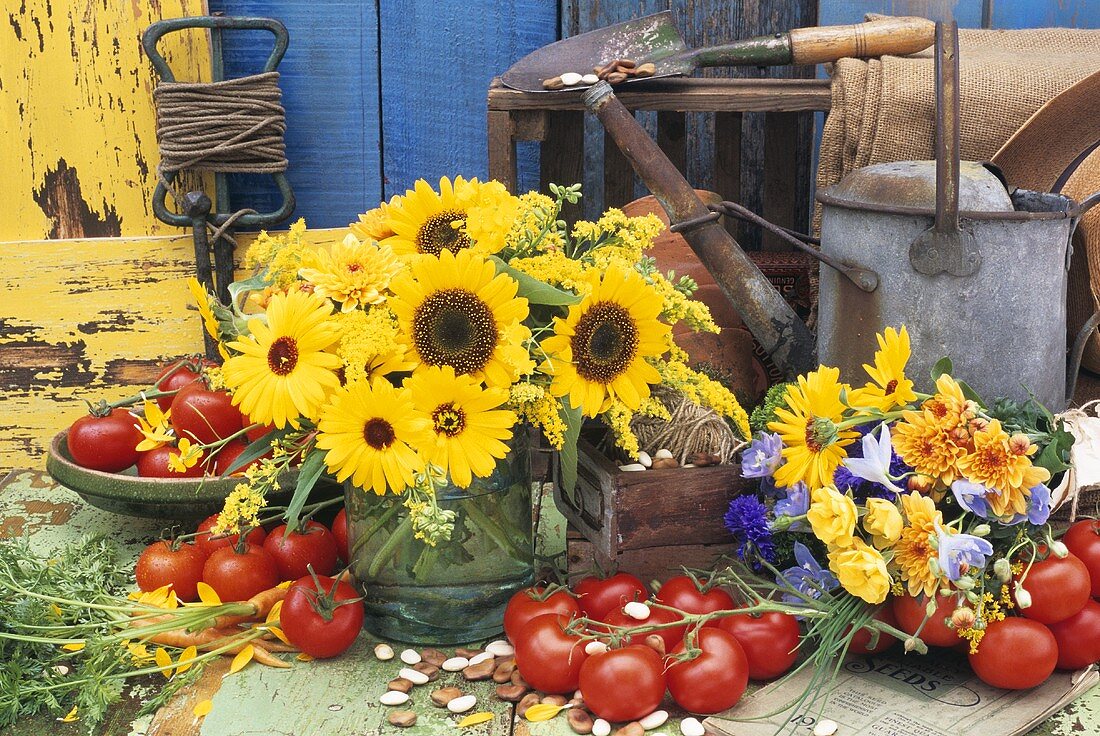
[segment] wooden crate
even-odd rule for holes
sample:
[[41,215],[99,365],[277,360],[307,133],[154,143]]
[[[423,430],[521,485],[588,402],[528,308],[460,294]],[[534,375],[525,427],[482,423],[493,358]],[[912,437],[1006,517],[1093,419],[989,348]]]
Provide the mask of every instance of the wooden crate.
[[[743,203],[778,224],[805,232],[809,228],[811,208],[810,148],[806,143],[814,112],[828,110],[830,103],[829,82],[811,79],[729,79],[677,78],[649,81],[641,92],[636,85],[623,89],[617,96],[629,109],[639,112],[656,111],[655,139],[680,170],[686,170],[687,114],[714,113],[714,153],[707,181],[693,183]],[[539,184],[544,191],[548,183],[570,184],[586,180],[584,168],[600,165],[600,154],[586,149],[585,113],[580,94],[523,93],[503,86],[497,78],[489,88],[488,102],[489,175],[517,191],[517,141],[537,141],[540,145]],[[602,173],[596,174],[603,190],[585,192],[588,208],[620,207],[636,197],[636,183],[632,168],[609,138],[602,145]],[[754,113],[764,114],[763,158],[758,165],[742,166],[742,117]],[[787,250],[786,244],[753,228],[736,227],[735,236],[746,249]]]
[[569,540],[569,571],[591,569],[593,561],[605,570],[614,565],[623,570],[664,578],[683,564],[704,564],[716,555],[730,550],[731,536],[722,523],[731,498],[755,487],[755,482],[741,477],[740,466],[732,464],[704,467],[625,472],[582,438],[579,447],[578,480],[573,493],[564,492],[560,483],[555,483],[555,501],[574,531],[591,546],[584,546],[574,534]]

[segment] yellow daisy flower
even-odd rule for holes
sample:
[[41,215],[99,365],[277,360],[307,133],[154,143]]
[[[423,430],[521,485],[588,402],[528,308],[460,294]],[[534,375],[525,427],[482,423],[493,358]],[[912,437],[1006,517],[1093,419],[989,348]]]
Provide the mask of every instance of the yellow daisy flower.
[[936,525],[942,526],[942,515],[931,498],[915,492],[901,496],[902,505],[907,524],[901,531],[901,535],[894,547],[894,560],[900,568],[902,580],[907,582],[908,592],[914,597],[922,593],[930,597],[934,594],[938,586],[937,578],[930,568],[929,561],[937,556],[930,541],[937,536]]
[[252,421],[282,428],[288,424],[297,428],[299,416],[314,417],[329,392],[340,384],[335,371],[341,364],[339,357],[325,351],[339,339],[339,332],[329,319],[331,309],[328,301],[310,293],[293,291],[273,296],[266,310],[266,322],[257,318],[249,319],[248,326],[250,334],[230,343],[229,347],[240,353],[226,361],[223,368],[224,381],[233,394],[233,401]]
[[386,298],[385,291],[391,280],[401,269],[402,265],[389,246],[360,242],[354,234],[348,234],[341,243],[334,244],[330,252],[322,248],[316,251],[315,267],[299,269],[299,277],[311,284],[315,294],[328,298],[340,305],[340,311],[346,313],[358,308],[382,303]]
[[349,224],[350,231],[362,240],[382,241],[395,234],[389,225],[389,207],[400,202],[400,197],[395,195],[388,204],[384,202],[377,207],[358,216],[358,221]]
[[786,400],[787,408],[776,408],[777,420],[769,423],[769,429],[780,434],[784,446],[782,452],[784,462],[775,473],[775,481],[779,486],[790,487],[800,481],[805,483],[811,491],[832,483],[834,471],[848,453],[843,449],[858,437],[858,432],[851,430],[838,430],[835,425],[841,421],[845,407],[840,398],[843,385],[839,383],[839,368],[819,366],[818,370],[799,377],[797,383],[787,388]]
[[874,356],[874,365],[864,364],[863,368],[872,380],[862,388],[849,392],[849,404],[852,406],[877,408],[886,413],[897,407],[909,404],[918,398],[913,390],[913,381],[905,377],[905,368],[911,355],[910,339],[906,327],[902,326],[899,332],[888,326],[884,332],[876,336],[879,347]]
[[613,399],[618,399],[631,411],[637,410],[643,400],[650,395],[650,385],[661,382],[661,375],[646,360],[666,353],[671,328],[657,319],[662,309],[662,301],[637,272],[620,267],[613,267],[601,276],[599,272],[588,275],[591,290],[580,304],[571,306],[565,318],[555,318],[554,335],[543,341],[542,346],[548,357],[539,368],[552,377],[551,392],[556,397],[568,397],[569,404],[593,418],[608,407]]
[[201,445],[192,442],[187,438],[180,438],[177,448],[178,452],[169,452],[167,463],[170,470],[176,473],[187,473],[189,469],[193,468],[203,457],[203,453]]
[[404,385],[412,391],[413,402],[418,412],[429,417],[434,438],[423,447],[425,459],[443,469],[456,486],[463,488],[470,486],[473,476],[486,477],[492,474],[497,461],[509,453],[508,441],[517,418],[513,411],[498,408],[509,400],[509,391],[504,388],[484,388],[470,376],[456,375],[453,367],[430,368],[407,379]]
[[423,467],[423,461],[416,449],[431,440],[429,419],[414,407],[411,390],[405,388],[397,389],[385,379],[377,379],[371,382],[357,381],[336,390],[327,404],[322,408],[318,425],[317,447],[326,451],[325,460],[327,467],[341,482],[349,478],[353,484],[382,496],[388,491],[399,494],[415,483],[415,476]]
[[407,359],[419,361],[416,372],[435,366],[450,366],[459,374],[471,376],[493,386],[507,386],[532,369],[527,343],[531,331],[521,323],[528,315],[528,300],[517,296],[518,282],[504,274],[497,274],[492,262],[476,253],[466,250],[455,253],[445,250],[438,257],[426,256],[417,260],[391,282],[392,297],[389,304],[398,318]]
[[219,326],[210,303],[210,297],[206,290],[194,276],[187,278],[188,288],[194,300],[202,318],[206,332],[216,341],[219,339]]
[[1011,437],[1003,429],[999,420],[992,419],[985,428],[975,433],[973,437],[974,451],[959,458],[958,465],[961,474],[968,480],[1001,492],[988,494],[986,498],[993,513],[998,516],[1027,513],[1029,489],[1050,479],[1050,474],[1047,469],[1033,465],[1030,458],[1038,450],[1023,433]]
[[[387,222],[394,234],[384,240],[399,255],[424,254],[438,256],[445,250],[454,252],[473,247],[484,254],[494,253],[501,249],[518,211],[518,202],[497,182],[481,183],[477,179],[467,180],[457,176],[453,181],[443,176],[437,193],[426,180],[416,180],[414,188],[387,207]],[[475,229],[469,230],[467,221],[473,215]]]
[[175,438],[170,422],[171,409],[163,412],[156,401],[145,400],[143,404],[143,416],[137,416],[138,428],[144,439],[136,446],[136,450],[141,452],[153,449],[174,442]]

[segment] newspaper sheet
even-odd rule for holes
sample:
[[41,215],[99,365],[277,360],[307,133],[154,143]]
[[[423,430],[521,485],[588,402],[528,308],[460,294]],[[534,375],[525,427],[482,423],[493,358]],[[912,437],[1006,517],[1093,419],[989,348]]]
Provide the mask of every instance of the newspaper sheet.
[[[1000,690],[983,684],[972,672],[963,656],[949,651],[933,656],[890,654],[867,657],[849,657],[826,695],[812,705],[791,710],[812,675],[809,668],[786,680],[778,681],[750,695],[731,710],[705,720],[708,730],[725,736],[769,736],[780,733],[801,735],[811,733],[817,721],[828,718],[840,724],[835,736],[973,736],[977,734],[1022,735],[1096,684],[1100,679],[1095,666],[1077,673],[1057,672],[1038,688],[1021,691]],[[741,720],[778,711],[782,713],[753,721]],[[1022,666],[1027,654],[1021,652]]]

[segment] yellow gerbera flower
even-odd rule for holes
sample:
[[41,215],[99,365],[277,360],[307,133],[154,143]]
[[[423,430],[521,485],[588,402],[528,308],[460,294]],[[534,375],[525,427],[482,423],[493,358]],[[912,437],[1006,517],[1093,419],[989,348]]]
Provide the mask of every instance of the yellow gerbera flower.
[[1023,433],[1011,437],[1003,429],[999,420],[992,419],[984,429],[975,433],[973,437],[974,451],[959,458],[958,465],[961,474],[968,480],[998,491],[985,496],[992,511],[997,516],[1027,513],[1029,489],[1050,479],[1050,474],[1047,469],[1033,465],[1030,458],[1038,450]]
[[330,252],[322,248],[316,250],[315,267],[299,269],[299,277],[312,284],[314,293],[320,296],[329,298],[340,305],[341,312],[347,313],[358,308],[378,304],[386,300],[385,291],[391,280],[401,269],[402,265],[389,246],[361,242],[352,234],[348,234],[341,243],[334,244]]
[[915,492],[901,497],[902,506],[907,523],[894,547],[894,560],[900,568],[902,580],[907,582],[909,594],[913,596],[923,593],[927,596],[933,596],[938,586],[937,578],[928,562],[937,556],[931,540],[937,536],[936,525],[942,526],[942,515],[931,498]]
[[844,385],[839,383],[839,368],[819,366],[818,370],[799,377],[797,384],[787,387],[786,400],[787,408],[776,408],[777,420],[769,423],[769,429],[780,434],[784,446],[782,452],[784,462],[775,473],[775,481],[779,486],[790,487],[800,481],[805,483],[811,491],[832,483],[834,471],[847,454],[845,447],[853,442],[859,433],[852,430],[838,430],[836,426],[841,420],[845,407],[840,398]]
[[438,257],[426,256],[418,259],[392,281],[391,288],[394,295],[388,302],[399,320],[407,359],[418,361],[417,372],[436,366],[450,366],[459,374],[470,375],[492,386],[507,386],[532,369],[526,344],[531,332],[521,323],[528,315],[528,301],[518,295],[518,282],[504,274],[497,274],[493,263],[477,253],[466,250],[455,253],[445,250]]
[[419,412],[430,417],[430,425],[434,438],[423,447],[425,459],[445,470],[456,487],[466,488],[472,481],[472,476],[486,477],[492,474],[497,460],[505,457],[510,449],[504,442],[512,438],[512,428],[518,419],[513,411],[496,408],[508,402],[509,392],[504,388],[484,388],[474,379],[465,375],[456,375],[453,367],[431,368],[417,373],[406,380],[405,386],[412,391],[413,402]]
[[482,182],[456,177],[453,182],[443,176],[437,193],[424,179],[416,181],[413,188],[387,207],[387,223],[394,234],[384,240],[399,255],[424,254],[438,256],[444,250],[456,252],[470,247],[486,255],[497,252],[504,246],[506,237],[519,211],[517,199],[511,195],[497,182]]
[[330,320],[331,308],[328,301],[310,293],[293,291],[273,296],[266,310],[267,322],[255,317],[248,322],[249,335],[230,343],[229,347],[240,353],[225,362],[222,375],[233,396],[233,401],[252,421],[282,428],[288,424],[297,427],[299,417],[315,417],[328,392],[340,385],[335,371],[342,363],[337,356],[324,351],[339,339],[339,331]]
[[349,224],[350,231],[362,240],[382,241],[394,235],[389,223],[389,207],[399,202],[401,198],[396,194],[388,204],[384,202],[377,207],[358,216],[358,221]]
[[385,379],[376,379],[372,382],[356,381],[336,390],[327,404],[322,408],[318,425],[317,447],[326,451],[325,464],[340,482],[350,478],[353,484],[382,495],[389,491],[400,493],[415,483],[415,476],[423,467],[423,460],[415,449],[431,441],[429,418],[414,407],[411,390],[405,388],[397,389]]
[[902,326],[899,332],[888,326],[884,332],[876,336],[879,347],[874,356],[874,365],[864,364],[863,368],[872,380],[862,388],[849,392],[849,405],[861,407],[875,407],[886,413],[898,406],[903,406],[915,401],[917,397],[913,389],[913,381],[907,378],[904,371],[911,354],[910,339],[906,327]]
[[580,304],[571,306],[565,318],[555,318],[553,336],[543,341],[542,346],[548,356],[539,369],[553,377],[550,392],[557,397],[568,397],[569,403],[592,418],[606,409],[613,399],[618,399],[632,412],[650,395],[650,384],[660,383],[660,373],[646,361],[666,353],[671,328],[658,320],[663,302],[636,271],[618,266],[609,269],[602,276],[597,272],[587,276],[591,289]]

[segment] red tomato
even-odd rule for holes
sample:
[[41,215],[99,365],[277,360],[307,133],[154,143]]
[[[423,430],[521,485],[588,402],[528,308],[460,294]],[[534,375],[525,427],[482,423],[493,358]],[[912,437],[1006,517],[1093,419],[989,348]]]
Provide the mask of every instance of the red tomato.
[[208,444],[228,437],[243,429],[245,419],[232,403],[232,398],[227,392],[210,390],[201,382],[196,382],[183,387],[172,401],[170,422],[178,437],[185,437],[203,444]]
[[[880,632],[875,646],[871,648],[870,643],[874,632],[868,628],[862,628],[853,635],[849,648],[849,652],[855,654],[875,654],[887,650],[898,641],[896,637]],[[899,623],[894,613],[892,602],[888,602],[878,608],[874,618],[897,628]],[[965,645],[969,651],[969,644],[965,641],[960,642]]]
[[663,698],[666,686],[663,663],[660,656],[652,649],[638,644],[617,649],[613,649],[589,657],[580,668],[579,687],[586,707],[599,718],[614,722],[622,722],[638,720],[657,709]]
[[206,555],[198,546],[192,543],[177,543],[161,540],[150,545],[142,552],[137,561],[135,569],[135,576],[139,589],[143,591],[151,591],[168,584],[172,585],[178,599],[183,602],[190,602],[198,599],[197,584],[201,581]]
[[[200,548],[209,556],[218,548],[236,546],[239,540],[240,534],[212,536],[209,531],[218,520],[218,514],[213,514],[200,523],[197,530],[198,534],[196,541]],[[263,528],[258,527],[249,531],[246,536],[247,543],[251,545],[262,546],[267,535]]]
[[509,601],[504,612],[504,629],[507,636],[514,641],[521,627],[534,617],[549,613],[561,614],[571,618],[580,617],[580,609],[576,599],[565,590],[556,590],[547,595],[545,588],[535,586],[523,589],[514,594]]
[[[690,712],[704,714],[713,714],[731,707],[739,701],[747,685],[749,674],[749,664],[745,651],[734,635],[722,629],[704,627],[698,631],[697,647],[703,652],[695,659],[671,663],[667,672],[668,689],[676,703]],[[683,644],[670,653],[670,663],[673,656],[681,654],[686,650]]]
[[726,631],[734,636],[742,646],[748,663],[748,677],[759,680],[772,679],[787,672],[796,661],[801,632],[796,618],[782,612],[768,612],[761,614],[748,614],[723,617],[716,622],[716,628]]
[[329,658],[341,654],[351,646],[362,628],[364,616],[364,609],[357,591],[345,582],[338,582],[327,576],[318,576],[319,587],[312,577],[308,576],[298,580],[291,586],[283,603],[280,615],[280,627],[292,644],[314,658]]
[[119,472],[135,464],[138,459],[136,447],[144,438],[137,427],[137,419],[124,408],[114,408],[107,416],[101,417],[85,415],[76,420],[69,428],[66,441],[69,452],[74,462],[81,467],[111,473]]
[[246,436],[251,443],[257,441],[276,429],[275,425],[262,425],[246,430]]
[[[214,474],[223,477],[247,446],[242,440],[232,440],[226,444],[214,455],[213,460],[214,465],[213,470]],[[244,470],[258,462],[258,458],[242,466],[237,468],[232,471],[232,475],[238,475],[243,474]]]
[[336,543],[339,556],[346,563],[350,563],[348,540],[348,527],[345,508],[341,508],[332,522],[331,531]]
[[277,527],[263,541],[263,547],[276,563],[281,581],[308,577],[310,573],[307,566],[312,566],[313,573],[323,576],[330,576],[336,570],[338,553],[335,539],[326,526],[314,521],[309,521],[304,531],[296,531],[286,534],[287,526],[284,524]]
[[1062,540],[1072,554],[1078,557],[1085,565],[1089,571],[1091,582],[1091,595],[1100,599],[1100,520],[1092,519],[1083,519],[1072,525],[1066,533]]
[[138,475],[142,477],[171,478],[199,478],[204,476],[204,470],[201,458],[192,466],[181,473],[173,470],[169,463],[170,456],[180,454],[175,447],[167,445],[162,446],[140,453],[137,462]]
[[1032,605],[1019,611],[1023,616],[1047,624],[1052,624],[1066,619],[1081,611],[1090,598],[1091,584],[1088,569],[1082,561],[1072,554],[1060,559],[1052,554],[1045,559],[1036,560],[1026,572],[1022,585],[1032,596]]
[[[186,365],[192,361],[185,359],[166,366],[157,376],[155,389],[161,392],[176,391],[189,384],[199,380],[200,376]],[[170,408],[175,395],[157,397],[157,402],[163,412]]]
[[[644,621],[637,620],[627,615],[622,608],[618,607],[614,609],[603,618],[603,622],[611,625],[629,627],[665,623],[670,623],[683,619],[680,615],[666,609],[651,607],[649,618]],[[665,650],[670,651],[683,640],[684,627],[670,627],[650,632],[661,637],[665,644]],[[624,645],[632,643],[641,643],[641,641],[634,642],[632,637],[628,636],[623,639]],[[602,631],[607,630],[594,627]]]
[[1003,620],[990,622],[980,643],[978,653],[968,655],[971,667],[981,680],[991,686],[1006,689],[1029,689],[1042,683],[1053,673],[1058,657],[1058,647],[1055,637],[1047,627],[1036,621],[1019,617],[1008,617]]
[[532,688],[547,693],[571,693],[577,689],[580,670],[587,656],[579,637],[565,633],[565,627],[569,624],[570,618],[562,614],[548,613],[536,616],[520,627],[514,640],[516,666]]
[[[736,608],[736,604],[728,593],[718,588],[713,588],[705,592],[701,591],[692,578],[684,575],[671,578],[661,586],[656,596],[656,601],[691,614],[699,614]],[[687,630],[686,626],[669,630],[675,637],[682,639]],[[711,627],[716,626],[716,620],[706,624]],[[705,587],[707,582],[701,579],[700,583]]]
[[649,592],[641,581],[636,577],[627,573],[619,573],[603,579],[593,576],[585,577],[573,586],[581,610],[586,617],[599,622],[612,610],[634,600],[646,600],[649,596]]
[[1100,603],[1090,600],[1081,611],[1065,620],[1048,625],[1058,644],[1058,652],[1057,669],[1078,670],[1100,661]]
[[[925,644],[932,646],[951,647],[956,645],[959,641],[956,631],[947,625],[946,620],[950,618],[957,605],[954,596],[937,596],[937,609],[921,630],[920,637]],[[893,612],[897,621],[897,628],[913,635],[924,619],[928,600],[923,595],[917,598],[907,595],[894,597],[893,604]]]
[[238,553],[234,547],[223,547],[216,550],[207,558],[203,568],[203,580],[213,588],[223,602],[247,600],[258,593],[276,586],[280,581],[277,567],[274,561],[262,548],[248,543],[243,552]]

